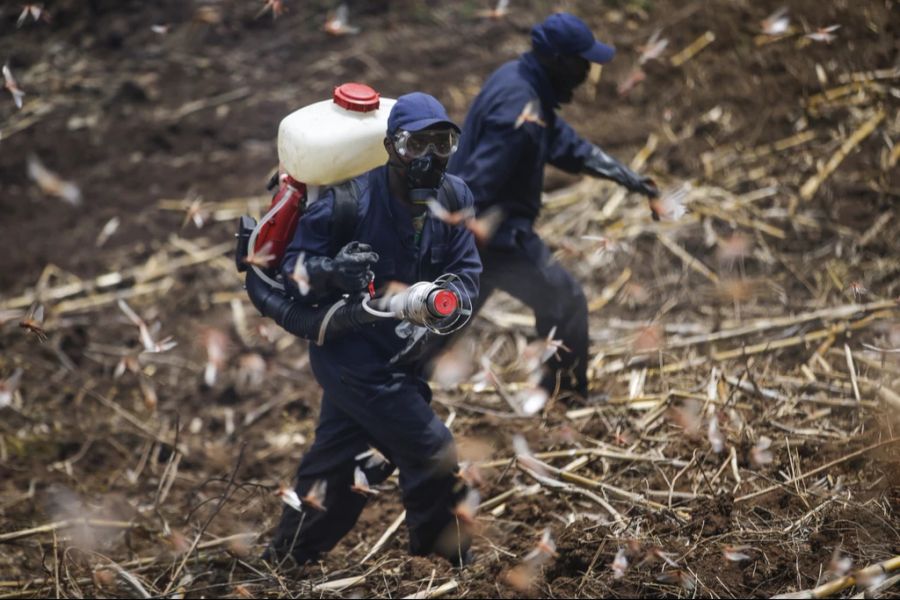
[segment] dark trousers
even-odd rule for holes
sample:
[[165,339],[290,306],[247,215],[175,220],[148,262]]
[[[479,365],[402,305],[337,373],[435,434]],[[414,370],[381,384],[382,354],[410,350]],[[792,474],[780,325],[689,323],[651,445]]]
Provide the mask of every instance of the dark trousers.
[[[286,506],[266,557],[279,561],[290,554],[299,565],[313,561],[336,545],[354,526],[367,501],[366,497],[351,490],[356,466],[362,467],[372,486],[383,482],[397,466],[409,533],[409,549],[412,554],[423,555],[435,552],[455,562],[467,552],[468,541],[456,539],[457,523],[451,510],[467,490],[457,475],[457,459],[452,436],[430,407],[427,385],[417,377],[386,373],[366,376],[342,370],[340,374],[332,372],[318,378],[325,388],[314,443],[303,458],[296,475],[296,492],[302,499],[318,479],[327,481],[324,513],[304,505],[302,512]],[[367,459],[354,459],[371,447],[378,449],[391,462],[365,468]]]
[[529,229],[515,231],[511,245],[499,247],[490,246],[481,250],[483,269],[480,294],[475,306],[476,311],[480,309],[495,289],[503,290],[522,302],[535,312],[537,334],[546,337],[555,325],[557,338],[571,351],[559,350],[559,358],[551,358],[548,364],[549,368],[541,382],[541,386],[553,392],[558,377],[563,391],[573,391],[586,398],[588,390],[587,370],[588,350],[588,313],[586,297],[579,283],[552,257],[549,249],[535,232]]

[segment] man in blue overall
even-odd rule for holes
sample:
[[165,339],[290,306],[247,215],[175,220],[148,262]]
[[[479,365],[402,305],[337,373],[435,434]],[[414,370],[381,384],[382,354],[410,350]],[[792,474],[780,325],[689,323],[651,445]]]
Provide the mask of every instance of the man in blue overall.
[[[372,485],[382,482],[397,466],[412,554],[438,553],[455,562],[465,557],[468,541],[454,538],[457,526],[453,507],[468,491],[457,475],[457,461],[452,435],[430,407],[431,393],[414,352],[408,352],[408,323],[388,318],[309,347],[311,368],[323,391],[317,435],[297,470],[295,492],[302,498],[323,481],[327,483],[321,510],[305,502],[301,511],[286,507],[266,556],[279,562],[289,555],[300,565],[314,560],[335,546],[357,521],[367,497],[353,490],[357,466]],[[429,216],[426,201],[436,198],[444,203],[451,194],[460,208],[473,206],[472,194],[460,178],[445,174],[447,162],[458,145],[459,130],[436,99],[420,92],[399,97],[390,114],[385,144],[389,157],[387,164],[355,178],[358,217],[350,242],[332,257],[335,193],[326,189],[301,218],[281,267],[286,276],[292,273],[298,258],[305,260],[310,290],[302,295],[289,276],[295,302],[318,304],[332,302],[343,294],[361,294],[373,278],[377,287],[395,280],[407,284],[433,280],[447,273],[459,276],[465,293],[476,300],[481,264],[472,234],[463,227],[452,227]],[[373,458],[370,448],[376,449],[389,463]]]
[[651,179],[638,175],[580,136],[555,112],[560,105],[571,101],[575,89],[587,78],[590,62],[609,63],[616,50],[595,40],[587,24],[569,13],[556,13],[532,28],[532,51],[500,67],[487,80],[465,119],[459,149],[449,163],[449,172],[460,176],[472,190],[478,215],[489,209],[500,210],[506,217],[481,253],[484,270],[477,310],[496,288],[506,291],[534,310],[537,332],[544,337],[556,326],[558,336],[569,351],[562,351],[553,361],[541,384],[552,393],[559,379],[561,389],[587,397],[588,316],[586,299],[579,283],[551,257],[551,252],[532,228],[541,208],[544,167],[547,162],[565,171],[610,179],[630,190],[654,198],[658,193]]

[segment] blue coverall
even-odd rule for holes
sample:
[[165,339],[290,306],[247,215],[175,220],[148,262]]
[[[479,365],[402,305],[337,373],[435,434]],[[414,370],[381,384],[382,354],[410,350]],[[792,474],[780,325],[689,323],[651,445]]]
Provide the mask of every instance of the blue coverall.
[[534,55],[530,52],[498,68],[487,81],[471,107],[464,124],[459,147],[449,163],[448,171],[461,177],[472,191],[478,214],[492,207],[501,207],[506,217],[489,244],[480,250],[484,267],[482,288],[476,311],[496,288],[506,291],[534,310],[538,334],[547,335],[556,325],[557,335],[572,352],[562,352],[541,384],[552,391],[556,382],[556,371],[573,371],[576,383],[572,387],[563,379],[563,386],[587,396],[586,368],[588,349],[587,301],[579,283],[551,257],[551,252],[532,228],[540,211],[545,164],[549,163],[568,172],[579,172],[594,146],[578,136],[555,111],[558,103],[549,80]]
[[[305,455],[297,471],[295,492],[302,498],[317,480],[327,480],[326,512],[306,508],[299,534],[300,512],[285,507],[272,547],[279,557],[288,554],[293,543],[293,557],[302,564],[331,549],[356,523],[367,498],[351,491],[355,467],[365,463],[354,458],[373,446],[394,464],[364,469],[372,485],[383,481],[397,465],[412,554],[432,553],[437,536],[453,520],[452,509],[465,490],[456,476],[457,462],[452,436],[430,407],[431,393],[418,362],[389,363],[406,345],[406,340],[397,335],[398,320],[385,319],[354,333],[325,342],[322,346],[310,345],[310,364],[324,392],[314,442]],[[358,220],[353,240],[370,245],[380,258],[373,268],[376,285],[394,280],[410,284],[449,273],[459,275],[473,302],[477,297],[481,263],[472,234],[464,228],[450,226],[427,216],[417,244],[411,210],[390,195],[386,167],[382,166],[359,177]],[[327,189],[301,218],[282,264],[283,273],[290,274],[301,251],[308,257],[329,255],[331,241],[329,231],[334,203],[334,193]],[[448,175],[461,207],[472,206],[474,200],[467,186],[458,178]],[[293,293],[299,302],[304,300],[294,288]]]

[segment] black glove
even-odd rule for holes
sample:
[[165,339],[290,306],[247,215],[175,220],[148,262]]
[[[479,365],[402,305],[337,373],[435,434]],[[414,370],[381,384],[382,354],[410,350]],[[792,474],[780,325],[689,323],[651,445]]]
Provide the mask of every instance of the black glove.
[[594,146],[591,155],[584,161],[583,172],[594,176],[611,180],[625,187],[630,191],[639,193],[651,198],[658,197],[659,191],[651,178],[639,175],[604,152],[601,148]]
[[373,251],[370,245],[354,241],[347,244],[340,250],[333,260],[334,270],[334,285],[345,291],[353,292],[365,288],[374,277],[372,270],[373,265],[379,261],[379,255]]
[[344,246],[333,259],[326,257],[314,257],[307,259],[306,265],[311,287],[317,290],[323,291],[330,288],[345,292],[355,292],[364,289],[373,278],[371,268],[379,259],[378,254],[372,251],[371,246],[354,241]]

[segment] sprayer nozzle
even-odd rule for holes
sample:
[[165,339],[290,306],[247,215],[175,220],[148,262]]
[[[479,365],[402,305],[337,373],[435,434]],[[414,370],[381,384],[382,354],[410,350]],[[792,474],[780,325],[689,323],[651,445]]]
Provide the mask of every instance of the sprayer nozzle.
[[429,307],[436,316],[441,317],[447,317],[455,313],[459,306],[459,300],[455,293],[449,290],[443,289],[433,294],[430,300]]

